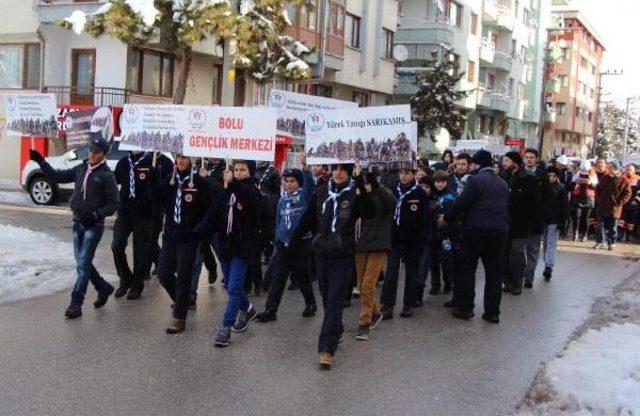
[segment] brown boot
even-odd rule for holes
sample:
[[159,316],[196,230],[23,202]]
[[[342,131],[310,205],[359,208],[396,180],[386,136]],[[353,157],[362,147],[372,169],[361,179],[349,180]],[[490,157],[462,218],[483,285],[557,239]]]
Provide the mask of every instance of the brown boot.
[[173,318],[170,323],[166,329],[166,333],[169,334],[175,334],[183,332],[185,329],[185,320],[183,319],[179,319]]
[[329,370],[334,366],[334,362],[333,357],[331,353],[324,351],[326,352],[319,353],[317,357],[317,361],[320,366],[321,369],[325,370]]

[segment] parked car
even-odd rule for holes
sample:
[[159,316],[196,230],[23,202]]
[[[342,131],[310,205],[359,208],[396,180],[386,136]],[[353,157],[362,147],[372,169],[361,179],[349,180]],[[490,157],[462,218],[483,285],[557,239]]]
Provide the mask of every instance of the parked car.
[[[54,205],[63,197],[67,198],[72,194],[74,187],[74,183],[64,184],[58,184],[45,176],[37,163],[30,161],[24,167],[21,178],[21,185],[24,190],[28,192],[33,202],[38,205]],[[88,147],[82,147],[67,152],[60,156],[49,157],[45,160],[55,169],[70,169],[82,163],[88,156]],[[107,163],[110,168],[114,170],[119,159],[127,155],[127,152],[118,150],[119,142],[114,142],[107,156]]]

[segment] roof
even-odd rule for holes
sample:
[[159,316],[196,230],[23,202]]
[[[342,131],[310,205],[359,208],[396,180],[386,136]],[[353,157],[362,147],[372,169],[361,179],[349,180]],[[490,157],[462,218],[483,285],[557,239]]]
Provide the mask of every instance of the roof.
[[556,14],[561,15],[565,18],[570,18],[577,19],[596,40],[600,44],[605,51],[606,47],[602,37],[598,33],[595,29],[584,16],[579,10],[569,8],[560,6],[555,6],[552,10],[552,14]]

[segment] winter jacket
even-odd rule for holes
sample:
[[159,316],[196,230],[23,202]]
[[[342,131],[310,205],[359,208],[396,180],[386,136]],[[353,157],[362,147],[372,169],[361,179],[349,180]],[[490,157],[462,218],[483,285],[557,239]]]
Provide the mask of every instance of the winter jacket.
[[542,189],[542,203],[544,219],[544,224],[559,224],[561,228],[563,228],[568,214],[568,197],[564,185],[559,182],[553,183],[555,184],[547,183]]
[[260,246],[259,229],[261,218],[260,194],[251,177],[243,180],[233,180],[223,192],[219,208],[218,223],[218,232],[221,255],[227,259],[234,257],[250,258],[255,255]]
[[[426,245],[430,239],[429,218],[430,218],[428,196],[422,188],[413,184],[405,185],[399,184],[394,193],[397,200],[396,205],[395,214],[392,223],[392,243],[395,248],[413,247]],[[403,197],[402,197],[406,192],[410,192]]]
[[[189,178],[191,171],[181,173],[179,172],[168,174],[161,183],[159,188],[165,215],[164,236],[176,240],[204,239],[213,232],[213,222],[217,207],[212,202],[212,194],[209,182],[194,172],[193,177],[193,183],[191,184]],[[180,222],[176,223],[176,198],[179,187],[182,194],[179,204],[180,212],[179,218]]]
[[450,194],[457,195],[461,194],[464,189],[464,186],[470,174],[461,174],[455,173],[450,176],[447,189]]
[[631,189],[626,179],[622,176],[616,176],[608,175],[603,177],[596,188],[596,213],[598,216],[611,217],[619,219],[622,213],[622,207],[631,199]]
[[106,217],[113,215],[116,211],[118,203],[118,190],[114,174],[107,165],[105,161],[91,172],[87,180],[86,188],[83,192],[83,184],[89,161],[85,160],[82,164],[67,170],[54,170],[48,162],[44,161],[39,164],[44,174],[57,183],[68,183],[75,182],[74,191],[69,204],[73,214],[73,219],[80,222],[86,226],[92,226],[96,224],[103,224]]
[[520,169],[509,178],[510,187],[509,200],[509,214],[510,218],[509,231],[510,238],[525,238],[531,235],[541,234],[543,227],[543,217],[540,186],[537,178],[526,173],[524,169]]
[[509,189],[505,181],[494,173],[491,166],[480,170],[468,178],[464,190],[444,215],[445,222],[450,223],[462,219],[464,230],[494,230],[507,232],[509,228],[509,218],[508,211]]
[[362,219],[359,226],[356,230],[357,234],[357,243],[356,248],[358,252],[383,251],[389,251],[391,244],[391,225],[395,209],[396,199],[393,193],[383,185],[380,185],[369,193],[375,209],[375,216],[370,219]]
[[119,201],[117,213],[119,218],[150,218],[149,214],[152,209],[161,202],[158,196],[159,192],[156,188],[161,182],[157,177],[163,178],[170,173],[170,168],[161,165],[153,166],[153,156],[151,153],[131,154],[131,160],[134,164],[134,187],[135,193],[133,198],[130,194],[130,162],[128,156],[121,158],[117,164],[114,172],[117,184],[120,185]]
[[[304,186],[292,194],[285,191],[278,201],[275,223],[275,241],[283,243],[286,247],[292,243],[292,238],[311,202],[315,189],[315,185],[310,171],[304,170]],[[309,233],[303,237],[312,237]]]
[[[595,188],[598,182],[597,176],[594,173],[578,172],[573,177],[571,185],[571,205],[574,207],[580,206],[581,207],[589,207],[593,208],[595,203]],[[581,184],[575,182],[581,179],[590,179],[590,184]]]
[[[309,208],[305,214],[296,233],[302,235],[314,228],[316,232],[312,240],[312,247],[317,255],[330,258],[353,256],[355,252],[355,224],[358,218],[369,219],[375,216],[375,208],[371,199],[365,188],[363,177],[357,177],[352,183],[345,183],[338,186],[332,180],[326,185],[317,188]],[[334,192],[339,194],[336,198],[335,203],[330,199],[329,188]],[[351,190],[345,190],[348,186]]]
[[[446,213],[455,201],[457,196],[447,189],[440,191],[434,188],[431,194],[435,201],[436,213],[437,217]],[[453,224],[450,224],[443,228],[437,228],[433,234],[433,240],[435,244],[441,244],[441,241],[449,237]]]

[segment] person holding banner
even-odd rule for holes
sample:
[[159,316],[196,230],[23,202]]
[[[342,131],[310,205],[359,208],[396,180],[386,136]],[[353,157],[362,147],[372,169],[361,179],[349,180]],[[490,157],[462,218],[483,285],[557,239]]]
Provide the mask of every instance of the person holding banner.
[[[121,158],[116,165],[115,172],[116,181],[120,187],[119,202],[113,236],[112,249],[115,266],[121,283],[115,293],[116,299],[127,295],[127,300],[134,300],[140,298],[144,285],[144,278],[150,274],[153,246],[153,212],[160,203],[157,187],[156,171],[153,165],[153,156],[150,152],[130,151],[128,156]],[[129,237],[133,233],[133,272],[128,264],[126,250]]]
[[166,329],[167,334],[176,334],[184,331],[188,308],[192,274],[196,255],[200,242],[210,235],[211,223],[216,212],[216,206],[211,203],[211,190],[206,180],[196,173],[191,158],[177,154],[175,158],[174,172],[163,180],[160,189],[165,210],[165,221],[158,275],[160,282],[174,302],[173,317]]
[[82,314],[82,307],[88,284],[92,283],[98,293],[97,299],[94,303],[94,308],[100,308],[105,305],[109,297],[114,291],[114,287],[104,280],[93,265],[93,260],[95,253],[103,234],[105,218],[114,214],[118,204],[118,189],[113,173],[106,164],[106,155],[109,150],[109,143],[98,134],[92,135],[89,150],[89,159],[81,164],[69,170],[56,170],[35,150],[30,150],[30,158],[39,165],[46,176],[58,183],[65,183],[76,182],[70,205],[73,215],[73,238],[74,250],[77,267],[77,280],[72,293],[70,306],[65,310],[65,316],[70,319],[79,318]]
[[375,214],[375,207],[366,189],[359,165],[347,164],[331,165],[332,177],[328,184],[317,188],[314,198],[304,216],[298,231],[301,235],[315,227],[317,232],[312,241],[312,247],[316,255],[317,271],[323,301],[324,315],[322,327],[319,337],[317,362],[322,369],[329,369],[335,364],[333,359],[344,330],[342,320],[343,302],[350,288],[354,267],[355,245],[355,228],[358,218],[371,219]]
[[248,276],[249,263],[258,252],[259,245],[258,232],[258,226],[260,222],[260,194],[254,183],[256,162],[248,160],[237,160],[233,165],[233,173],[228,166],[224,174],[224,191],[221,197],[220,212],[218,216],[219,226],[219,242],[221,258],[221,265],[225,281],[225,287],[229,296],[224,314],[215,337],[215,347],[225,347],[230,344],[231,332],[241,333],[247,330],[250,323],[257,315],[256,309],[247,299],[244,289],[245,280]]

